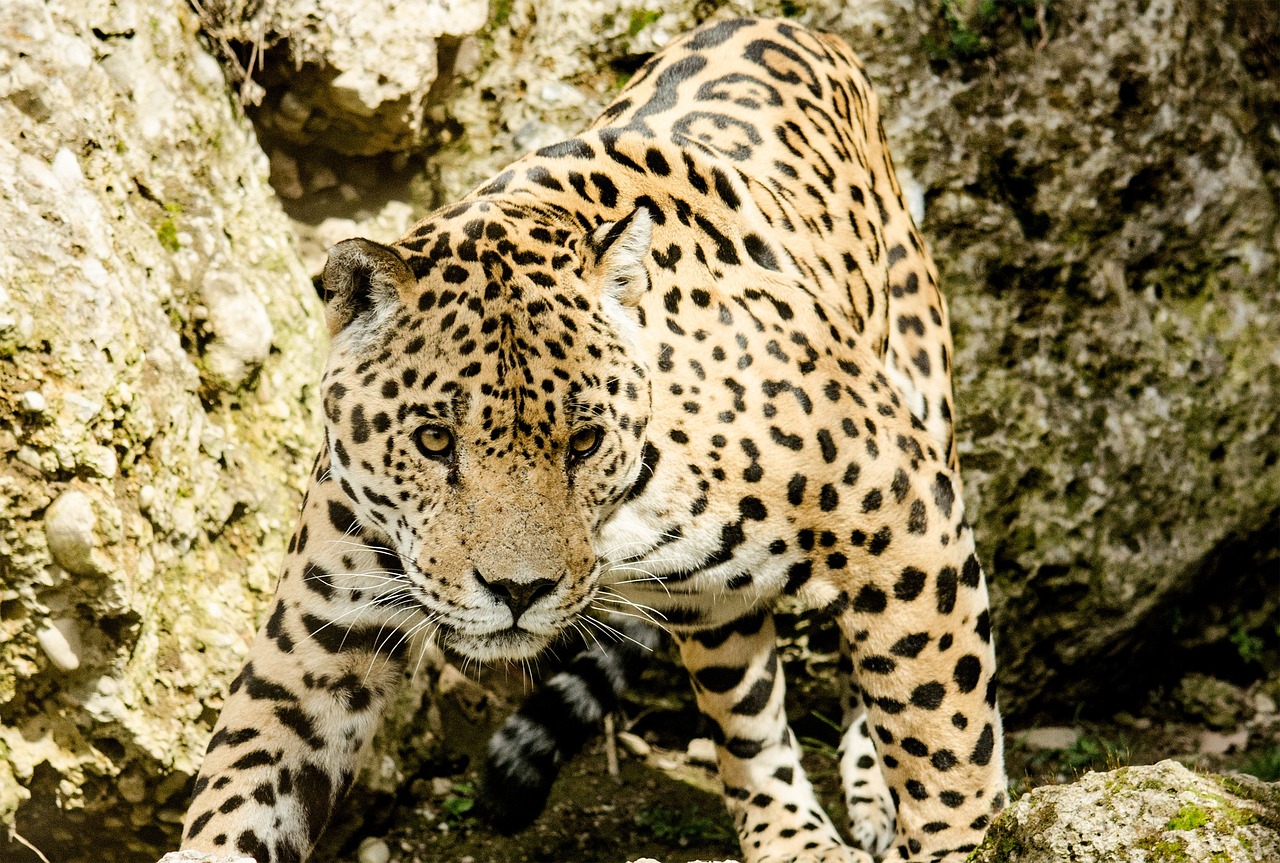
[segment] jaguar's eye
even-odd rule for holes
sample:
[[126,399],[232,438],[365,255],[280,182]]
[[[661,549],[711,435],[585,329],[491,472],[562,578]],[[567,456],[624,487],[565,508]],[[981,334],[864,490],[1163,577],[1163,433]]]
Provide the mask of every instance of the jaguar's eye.
[[429,458],[437,460],[445,460],[451,456],[454,445],[453,435],[446,429],[432,425],[426,425],[419,428],[414,435],[415,443],[422,454]]
[[592,426],[583,428],[574,433],[569,439],[568,448],[569,457],[571,462],[579,461],[591,455],[599,446],[603,437],[602,431],[597,427]]

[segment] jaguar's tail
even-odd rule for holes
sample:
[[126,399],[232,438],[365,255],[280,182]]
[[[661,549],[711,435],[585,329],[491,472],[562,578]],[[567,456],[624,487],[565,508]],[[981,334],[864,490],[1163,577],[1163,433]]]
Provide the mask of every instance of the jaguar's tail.
[[598,644],[577,654],[564,670],[551,677],[490,738],[484,777],[478,799],[480,814],[498,831],[509,833],[525,829],[542,811],[561,765],[576,753],[594,733],[603,717],[617,708],[620,697],[642,669],[648,655],[659,645],[660,631],[635,619],[611,615],[608,624],[622,633],[620,640],[604,645]]

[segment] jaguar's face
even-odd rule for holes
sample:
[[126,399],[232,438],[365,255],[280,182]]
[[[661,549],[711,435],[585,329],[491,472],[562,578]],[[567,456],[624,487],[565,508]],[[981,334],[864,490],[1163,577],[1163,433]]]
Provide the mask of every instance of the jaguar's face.
[[[480,660],[533,656],[558,636],[593,600],[599,569],[590,538],[626,495],[638,476],[650,407],[648,378],[628,339],[629,314],[591,272],[602,257],[587,235],[521,223],[496,207],[484,212],[475,204],[456,217],[428,219],[394,250],[357,240],[335,248],[326,271],[333,347],[322,387],[333,477],[352,501],[360,523],[386,535],[405,571],[383,587],[418,605],[441,645]],[[363,306],[352,298],[362,289],[374,297]]]

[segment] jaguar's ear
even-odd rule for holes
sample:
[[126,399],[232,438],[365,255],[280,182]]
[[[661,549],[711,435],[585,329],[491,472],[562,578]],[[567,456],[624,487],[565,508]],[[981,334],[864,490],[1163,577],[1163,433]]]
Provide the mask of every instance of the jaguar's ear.
[[649,276],[644,262],[649,253],[652,236],[653,218],[646,207],[638,207],[622,219],[602,224],[588,238],[587,245],[594,256],[593,273],[604,294],[613,298],[623,306],[635,307],[649,287]]
[[398,307],[416,281],[407,264],[393,248],[361,238],[342,241],[331,248],[322,275],[322,295],[326,305],[326,319],[331,337],[337,336],[358,319],[371,322],[381,320],[384,312]]

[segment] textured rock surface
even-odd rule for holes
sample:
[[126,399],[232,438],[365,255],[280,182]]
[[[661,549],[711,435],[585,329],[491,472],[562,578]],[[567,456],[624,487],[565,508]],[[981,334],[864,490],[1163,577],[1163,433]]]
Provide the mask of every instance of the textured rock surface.
[[249,72],[254,75],[242,92],[247,101],[262,104],[258,117],[263,129],[296,144],[317,144],[349,156],[408,151],[425,145],[434,86],[443,68],[446,80],[463,39],[482,27],[488,10],[486,0],[424,0],[407,4],[392,0],[216,0],[200,4],[206,24],[242,86]]
[[1107,773],[1091,773],[1071,785],[1040,787],[1018,800],[996,821],[984,842],[971,858],[976,863],[1057,863],[1068,860],[1078,863],[1118,863],[1124,861],[1155,863],[1260,863],[1280,858],[1280,784],[1266,784],[1250,776],[1208,776],[1195,774],[1171,760],[1154,765],[1123,768]]
[[[182,3],[9,1],[0,15],[0,359],[0,817],[54,859],[137,860],[174,841],[192,771],[275,577],[318,432],[313,389],[325,343],[316,301],[266,177],[266,163],[247,123],[233,115],[218,62],[199,48],[195,15]],[[36,859],[5,839],[0,829],[0,859]]]

